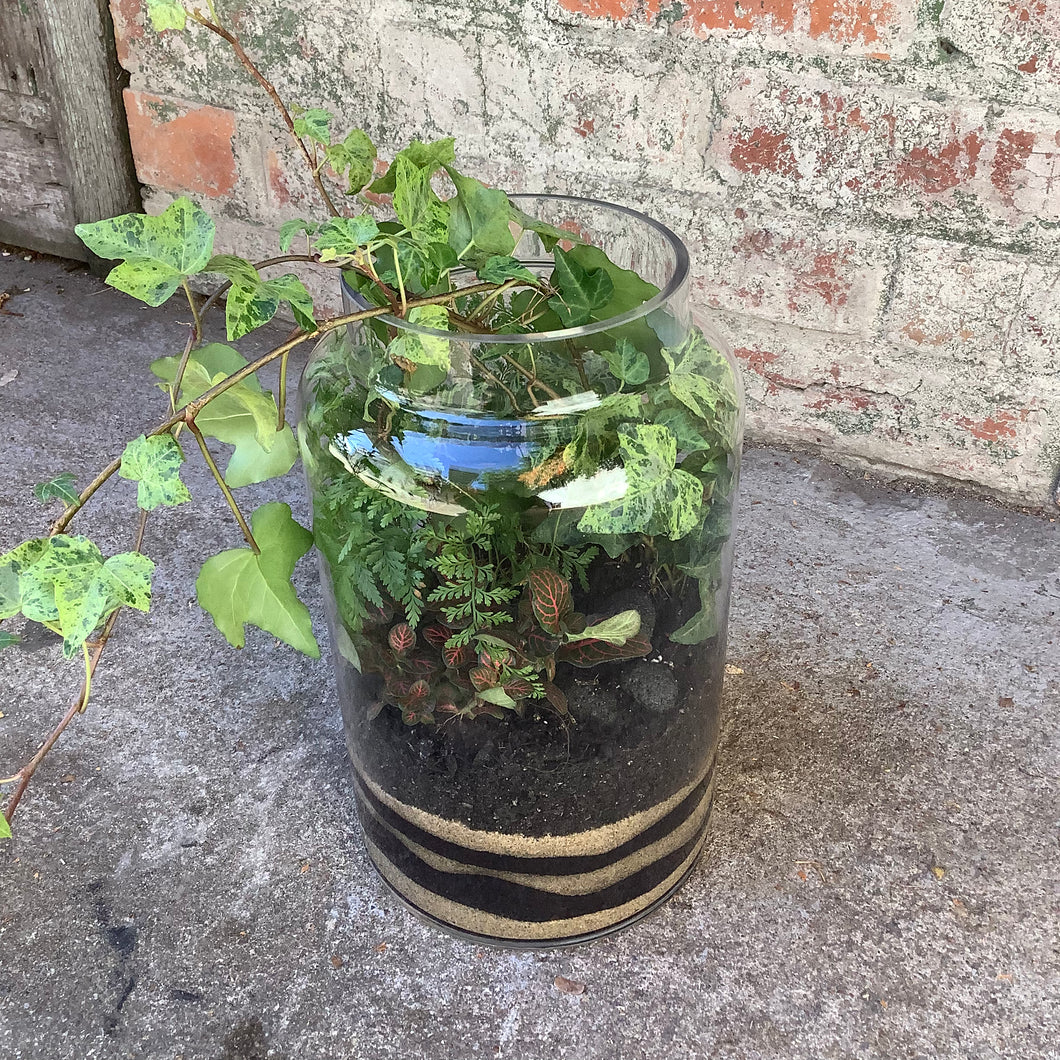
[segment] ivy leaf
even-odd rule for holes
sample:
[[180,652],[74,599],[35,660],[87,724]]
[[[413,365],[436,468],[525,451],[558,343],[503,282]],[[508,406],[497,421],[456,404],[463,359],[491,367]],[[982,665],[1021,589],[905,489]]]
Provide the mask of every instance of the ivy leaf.
[[290,580],[295,565],[313,544],[313,535],[292,519],[289,505],[272,501],[256,509],[251,520],[252,533],[261,551],[257,555],[249,548],[228,550],[205,561],[196,582],[198,601],[211,615],[218,629],[232,646],[242,648],[245,642],[245,623],[255,625],[311,657],[318,658],[320,654],[307,608],[298,599]]
[[[196,424],[205,435],[236,447],[224,474],[228,486],[238,487],[267,480],[288,473],[297,457],[297,446],[289,425],[277,433],[278,409],[271,395],[263,391],[255,377],[249,377],[208,404],[196,417]],[[194,400],[214,385],[246,365],[246,360],[232,347],[215,343],[196,350],[189,359],[179,398],[180,403]],[[173,384],[180,358],[170,357],[153,362],[151,371],[166,383]]]
[[711,449],[713,445],[698,432],[696,421],[686,410],[677,408],[662,408],[656,412],[652,419],[654,423],[664,426],[675,435],[678,450],[689,453]]
[[75,232],[88,248],[100,258],[124,259],[105,279],[108,284],[152,306],[158,306],[167,300],[187,277],[204,270],[211,255],[215,231],[214,222],[203,210],[185,196],[174,201],[161,215],[127,214],[93,223],[75,225]]
[[449,201],[450,211],[448,230],[448,244],[462,259],[474,248],[485,256],[509,256],[515,247],[515,239],[509,227],[510,205],[507,195],[501,190],[488,188],[478,180],[464,176],[447,164],[445,168],[457,191],[455,199]]
[[75,487],[75,477],[73,473],[65,472],[49,480],[35,485],[33,489],[34,496],[43,503],[56,498],[68,505],[77,503],[80,494]]
[[639,633],[641,626],[641,616],[637,610],[629,609],[588,627],[579,633],[567,633],[567,640],[571,642],[589,639],[594,639],[621,646]]
[[312,299],[299,278],[292,273],[265,281],[251,262],[239,257],[230,255],[218,255],[210,259],[206,271],[224,274],[232,284],[226,298],[226,325],[228,340],[235,340],[268,323],[276,313],[281,302],[288,302],[298,324],[307,331],[315,330]]
[[666,427],[656,424],[623,424],[618,427],[619,443],[627,485],[624,495],[614,500],[588,506],[578,523],[578,529],[584,533],[612,534],[635,533],[664,534],[673,541],[682,537],[696,526],[702,505],[703,488],[699,480],[689,473],[676,468],[677,440]]
[[546,250],[551,253],[558,242],[563,241],[574,244],[580,244],[584,241],[577,234],[533,217],[512,204],[510,208],[510,218],[523,229],[537,234]]
[[138,482],[137,497],[138,506],[145,511],[153,510],[160,505],[175,506],[190,500],[191,494],[180,478],[180,467],[184,460],[184,455],[178,442],[169,433],[164,435],[147,437],[142,435],[130,442],[123,451],[119,473],[120,477]]
[[186,26],[187,13],[185,8],[179,0],[147,0],[147,9],[153,28],[160,33],[166,30],[184,30]]
[[598,247],[587,244],[582,244],[572,248],[567,254],[568,261],[574,261],[586,271],[603,270],[611,280],[612,290],[609,299],[597,309],[595,319],[604,320],[635,309],[659,293],[659,288],[642,278],[634,271],[620,268]]
[[334,116],[328,111],[318,108],[305,109],[293,104],[290,109],[293,117],[293,130],[296,136],[308,139],[319,144],[326,145],[330,143],[330,137],[329,126]]
[[650,640],[645,636],[639,634],[628,639],[621,645],[598,639],[582,640],[562,645],[556,652],[556,660],[566,662],[580,668],[589,668],[603,663],[621,661],[641,657],[649,653],[652,647]]
[[557,294],[549,299],[549,304],[566,328],[582,326],[594,319],[594,313],[606,306],[613,293],[613,283],[609,275],[601,268],[586,269],[567,253],[557,246],[553,251],[555,266],[550,280],[557,289]]
[[12,617],[22,610],[20,575],[42,556],[50,546],[50,538],[28,540],[0,557],[0,620]]
[[418,168],[427,170],[430,176],[440,168],[455,161],[454,138],[449,137],[428,143],[414,140],[395,156],[386,172],[372,183],[369,190],[378,194],[391,194],[395,191],[397,174],[395,166],[399,159],[405,159]]
[[9,632],[0,630],[0,651],[20,643],[20,637]]
[[320,252],[322,261],[329,261],[344,257],[351,257],[380,235],[376,220],[365,213],[353,218],[333,218],[320,227],[314,245],[316,250]]
[[392,164],[395,180],[393,199],[394,210],[399,220],[418,242],[430,243],[445,239],[449,212],[445,204],[438,198],[431,185],[431,172],[427,169],[418,167],[407,158],[399,155]]
[[360,129],[352,129],[342,142],[328,145],[325,149],[325,155],[328,163],[341,180],[344,176],[347,182],[346,195],[356,195],[371,179],[377,154],[375,146],[366,133]]
[[648,356],[636,347],[627,339],[618,339],[614,351],[603,351],[602,355],[607,362],[611,373],[622,382],[633,386],[637,386],[647,381],[650,373],[650,362]]
[[477,274],[479,278],[486,282],[501,284],[511,279],[522,279],[537,284],[538,278],[517,259],[511,256],[493,255],[479,268]]
[[11,829],[9,823],[4,815],[0,812],[0,839],[13,838]]
[[302,233],[311,239],[320,229],[319,223],[312,222],[299,218],[284,222],[279,228],[279,246],[281,253],[287,254],[295,236]]
[[555,635],[561,632],[564,621],[573,611],[573,606],[570,589],[570,583],[551,568],[537,568],[530,571],[527,578],[531,605],[534,615],[541,627],[548,633]]
[[[444,338],[424,335],[410,331],[403,331],[399,336],[390,342],[387,351],[392,360],[404,360],[417,365],[431,365],[448,372],[450,365],[450,341]],[[448,314],[444,306],[421,306],[410,310],[407,318],[409,323],[438,330],[448,330]]]

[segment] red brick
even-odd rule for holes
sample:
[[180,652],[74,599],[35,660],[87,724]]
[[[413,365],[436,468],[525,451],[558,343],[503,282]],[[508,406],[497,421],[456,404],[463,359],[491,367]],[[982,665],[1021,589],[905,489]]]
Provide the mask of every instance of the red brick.
[[118,62],[123,68],[130,69],[133,45],[145,36],[141,0],[110,0],[110,7],[114,30]]
[[558,0],[560,7],[572,13],[581,14],[594,18],[607,18],[618,20],[628,17],[640,6],[639,0]]
[[894,217],[948,220],[966,229],[968,200],[972,197],[1000,238],[1009,238],[1013,225],[1060,219],[1060,120],[1037,112],[1008,110],[1008,125],[996,125],[987,102],[936,102],[923,97],[841,85],[824,77],[753,69],[733,71],[730,86],[722,84],[721,109],[725,116],[712,138],[708,158],[724,179],[775,194],[784,194],[817,209],[841,206]]
[[235,188],[238,177],[233,145],[236,128],[235,114],[229,110],[146,94],[128,89],[124,93],[131,142],[138,178],[145,184],[176,192],[183,192],[214,198],[226,195]]
[[902,26],[905,14],[913,8],[911,4],[893,3],[888,0],[810,0],[810,36],[816,38],[827,38],[842,44],[858,43],[867,45],[889,40],[889,31]]
[[845,334],[869,334],[874,324],[886,269],[886,251],[869,233],[821,231],[794,216],[752,215],[738,207],[729,221],[712,215],[694,249],[698,262],[693,298],[694,304],[816,330]]
[[1056,0],[995,0],[989,4],[977,0],[948,0],[942,13],[940,28],[943,34],[978,64],[997,64],[1025,74],[1027,81],[1053,85],[1060,85],[1060,2]]
[[[684,4],[684,13],[677,25],[690,28],[696,36],[706,37],[717,31],[733,30],[782,33],[792,30],[795,20],[796,0],[688,0]],[[667,0],[646,0],[644,12],[647,19],[652,20],[659,14],[672,6]]]

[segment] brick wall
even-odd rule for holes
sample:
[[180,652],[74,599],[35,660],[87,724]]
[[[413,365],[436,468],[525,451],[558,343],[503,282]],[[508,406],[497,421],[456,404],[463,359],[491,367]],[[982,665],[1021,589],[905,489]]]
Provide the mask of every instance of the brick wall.
[[[1060,458],[1060,0],[565,0],[246,0],[222,6],[287,98],[329,108],[366,129],[388,153],[413,136],[456,135],[462,167],[510,190],[576,192],[644,209],[671,225],[692,247],[696,305],[730,340],[744,367],[753,435],[825,448],[842,459],[959,480],[1028,504],[1047,504]],[[284,217],[311,208],[313,197],[260,94],[217,43],[146,30],[138,0],[112,0],[122,62],[133,76],[126,97],[134,150],[151,209],[187,191],[216,213],[226,250],[271,252],[271,232]]]

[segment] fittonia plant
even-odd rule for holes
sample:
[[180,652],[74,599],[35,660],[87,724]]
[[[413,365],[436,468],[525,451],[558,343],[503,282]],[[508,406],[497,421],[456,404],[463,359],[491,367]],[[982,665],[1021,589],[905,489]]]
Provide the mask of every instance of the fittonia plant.
[[[127,215],[76,228],[94,254],[119,261],[106,282],[153,307],[182,294],[194,318],[183,350],[151,365],[168,395],[168,409],[94,477],[72,471],[36,488],[40,501],[64,505],[49,531],[0,555],[0,619],[40,623],[62,638],[64,655],[84,659],[82,690],[38,753],[7,782],[13,785],[1,826],[5,829],[41,759],[89,698],[92,677],[121,608],[149,609],[153,563],[140,549],[148,514],[192,500],[180,472],[188,451],[203,456],[246,542],[206,561],[196,583],[198,598],[230,645],[242,647],[247,623],[312,656],[319,654],[308,611],[290,584],[293,567],[315,540],[332,569],[343,656],[382,678],[380,697],[369,710],[398,709],[410,725],[525,711],[533,700],[567,714],[556,672],[645,656],[652,646],[644,615],[634,608],[584,615],[577,606],[600,562],[651,566],[654,593],[675,594],[698,582],[702,607],[669,636],[682,644],[712,636],[720,543],[726,539],[736,406],[730,367],[697,330],[676,332],[663,313],[604,331],[594,325],[631,313],[658,294],[656,288],[567,231],[527,215],[504,193],[456,170],[453,140],[414,141],[380,171],[372,141],[359,129],[338,135],[332,114],[285,104],[211,9],[209,16],[170,0],[148,3],[155,29],[180,31],[189,23],[224,38],[277,104],[328,210],[325,219],[293,219],[280,228],[280,255],[257,263],[214,251],[215,224],[196,203],[181,197],[158,216]],[[313,533],[295,523],[286,504],[270,503],[245,516],[234,490],[288,473],[300,449],[287,421],[288,359],[309,340],[321,344],[306,381],[314,397],[300,426],[301,448],[316,495]],[[506,458],[472,473],[444,464],[454,438],[435,435],[438,474],[426,474],[413,449],[432,439],[431,408],[467,409],[490,422],[522,423],[520,439]],[[137,483],[134,546],[109,558],[86,537],[69,531],[85,504],[115,475]],[[357,300],[352,313],[322,319],[300,277],[274,270],[287,263],[340,270]],[[283,344],[249,362],[230,344],[269,323],[284,305],[298,326]],[[459,336],[545,335],[583,328],[587,341],[483,343],[452,364]],[[206,314],[223,304],[227,343],[206,340]],[[530,233],[549,266],[531,269],[514,251]],[[261,387],[255,373],[275,363],[280,381],[276,396]],[[224,283],[205,301],[192,290],[211,275]],[[218,443],[232,447],[223,472],[214,455]],[[18,642],[17,633],[2,630],[0,648]],[[469,438],[486,421],[468,416]]]

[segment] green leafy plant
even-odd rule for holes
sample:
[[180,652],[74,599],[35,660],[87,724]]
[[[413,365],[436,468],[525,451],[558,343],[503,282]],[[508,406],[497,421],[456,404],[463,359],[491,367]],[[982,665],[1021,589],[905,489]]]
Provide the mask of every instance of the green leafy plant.
[[[730,368],[698,331],[676,330],[649,314],[616,331],[595,329],[586,341],[490,343],[490,336],[529,336],[607,322],[654,299],[657,288],[572,233],[524,213],[506,194],[458,171],[453,139],[409,143],[379,172],[375,146],[360,128],[339,132],[333,114],[286,104],[218,17],[170,0],[147,0],[152,24],[160,33],[199,28],[224,40],[276,106],[318,190],[327,217],[289,220],[280,230],[280,255],[258,262],[214,252],[215,224],[196,203],[180,197],[158,216],[130,214],[76,227],[94,254],[117,261],[106,283],[154,307],[181,291],[192,317],[183,351],[152,363],[169,407],[90,480],[67,471],[34,488],[39,501],[63,505],[47,534],[0,554],[0,619],[40,623],[62,638],[65,656],[83,656],[81,690],[35,755],[4,783],[13,785],[0,825],[4,833],[37,767],[89,699],[93,676],[122,608],[149,610],[154,563],[141,551],[148,516],[193,499],[181,473],[188,453],[199,451],[246,544],[205,560],[196,582],[197,597],[229,644],[242,648],[247,624],[262,628],[306,655],[319,656],[309,614],[290,582],[296,564],[315,541],[330,568],[341,625],[335,648],[357,670],[378,676],[380,693],[368,712],[394,709],[412,726],[550,711],[573,724],[560,678],[568,672],[645,658],[660,642],[693,643],[713,635],[720,546],[726,540],[737,411]],[[423,422],[398,393],[429,399],[430,407],[462,408],[525,425],[525,441],[501,470],[426,472],[402,453],[423,438],[442,456],[457,442]],[[576,604],[598,597],[601,583],[650,569],[652,595],[683,600],[691,586],[699,608],[669,633],[647,628],[637,608],[587,615]],[[133,549],[107,557],[89,538],[68,531],[95,494],[116,476],[137,483]],[[246,514],[234,491],[289,473],[301,452],[314,491],[313,531],[296,524],[287,505],[273,502]],[[321,316],[299,274],[268,272],[287,263],[341,271],[359,304],[340,316]],[[312,400],[296,437],[287,421],[289,357],[310,339],[326,348],[306,372]],[[230,344],[267,325],[284,306],[297,325],[285,342],[249,361]],[[535,239],[552,267],[531,269],[515,252],[523,239]],[[207,338],[209,313],[223,306],[226,344]],[[279,370],[277,393],[264,389],[257,373],[271,365]],[[225,281],[206,299],[192,290],[211,274]],[[483,340],[456,360],[453,340],[466,334]],[[0,649],[18,644],[18,634],[3,628]],[[477,419],[462,424],[473,444]],[[216,446],[232,449],[221,469]]]

